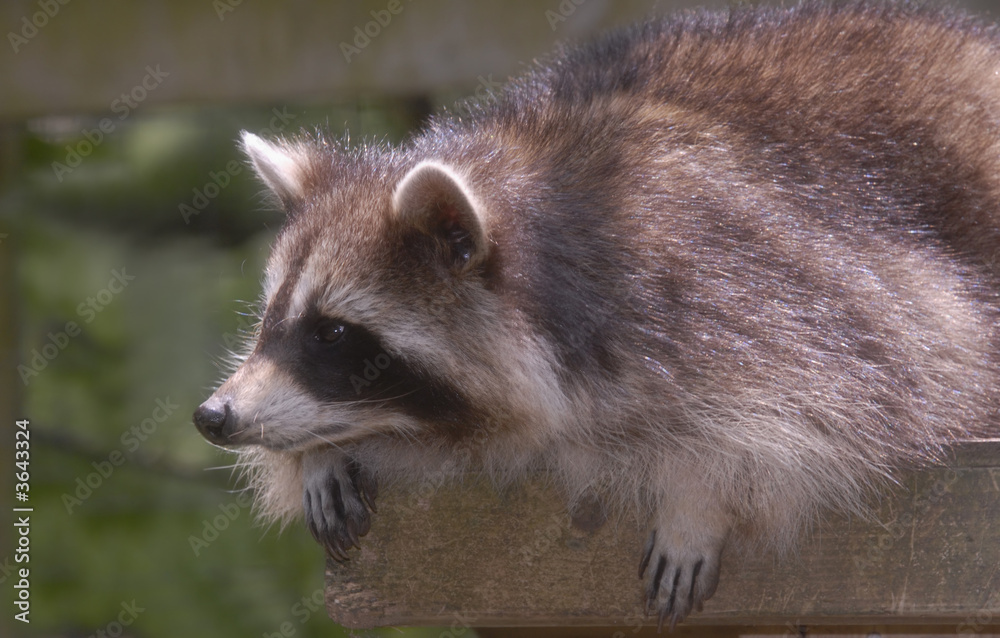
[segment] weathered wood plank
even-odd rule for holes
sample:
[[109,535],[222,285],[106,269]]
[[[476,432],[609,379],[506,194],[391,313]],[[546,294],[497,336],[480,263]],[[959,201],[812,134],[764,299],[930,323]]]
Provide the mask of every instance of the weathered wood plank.
[[[358,0],[331,2],[260,3],[241,0],[171,0],[79,2],[64,0],[7,0],[0,4],[0,25],[6,50],[0,56],[0,118],[14,118],[56,113],[91,112],[113,118],[149,109],[154,104],[256,103],[294,103],[354,99],[366,95],[413,95],[446,89],[471,90],[485,78],[500,81],[552,47],[556,40],[585,38],[611,26],[639,20],[652,13],[665,13],[694,6],[725,7],[728,0],[505,0],[501,2],[463,2],[459,0]],[[958,0],[954,3],[978,10],[995,10],[994,0]],[[147,79],[149,66],[164,76]]]
[[[139,3],[120,0],[93,3],[62,0],[13,0],[0,3],[0,21],[6,49],[0,57],[0,117],[19,117],[53,113],[95,112],[117,118],[129,103],[120,96],[136,92],[130,112],[168,103],[290,103],[356,99],[365,95],[409,95],[450,88],[466,90],[476,87],[479,76],[501,81],[531,59],[548,51],[556,39],[577,38],[613,25],[640,19],[650,11],[649,0],[545,0],[506,0],[502,2],[459,2],[452,0],[358,0],[334,2],[263,3],[240,0],[153,0]],[[148,66],[161,71],[163,81],[148,80],[142,89]],[[699,0],[673,0],[664,8],[695,5]],[[724,5],[724,0],[704,0],[703,5]]]
[[[876,624],[849,626],[823,627],[790,624],[783,626],[764,626],[702,625],[678,627],[674,633],[658,632],[655,626],[632,627],[514,627],[476,628],[476,635],[480,638],[637,638],[668,635],[672,638],[696,637],[701,638],[883,638],[933,638],[956,635],[954,627],[929,625],[882,625]],[[956,633],[982,638],[1000,638],[1000,627],[971,624]],[[442,637],[460,635],[449,628],[442,631]]]
[[[539,479],[499,496],[483,480],[471,479],[464,484],[439,486],[430,481],[409,491],[397,490],[383,495],[371,531],[346,565],[327,564],[327,608],[333,620],[351,627],[416,624],[474,626],[572,626],[637,627],[643,620],[636,566],[646,529],[636,521],[611,522],[590,533],[575,527],[556,493]],[[960,446],[950,467],[906,474],[901,487],[881,503],[878,524],[833,517],[821,524],[794,556],[779,560],[772,556],[724,556],[721,586],[702,612],[687,621],[694,625],[855,625],[873,623],[943,624],[944,633],[982,631],[983,627],[1000,623],[1000,441]]]

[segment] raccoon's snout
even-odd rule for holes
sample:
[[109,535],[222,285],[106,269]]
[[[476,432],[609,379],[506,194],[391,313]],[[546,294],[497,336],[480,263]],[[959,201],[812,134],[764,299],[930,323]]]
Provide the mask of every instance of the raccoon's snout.
[[217,444],[222,445],[227,442],[226,432],[233,432],[235,419],[229,402],[213,396],[200,405],[194,413],[193,420],[196,426],[203,436],[211,442]]

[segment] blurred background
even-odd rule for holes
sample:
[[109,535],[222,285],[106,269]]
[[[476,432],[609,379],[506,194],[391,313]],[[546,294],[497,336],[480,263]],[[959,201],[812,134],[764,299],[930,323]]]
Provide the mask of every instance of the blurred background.
[[[0,185],[0,406],[5,439],[0,489],[7,504],[0,516],[0,576],[7,602],[0,627],[12,636],[338,636],[450,635],[443,629],[343,630],[329,621],[322,603],[324,555],[301,525],[282,532],[257,526],[229,466],[232,458],[208,445],[191,425],[190,414],[222,377],[220,364],[252,323],[262,268],[281,217],[268,207],[236,146],[240,129],[273,136],[321,126],[355,140],[403,140],[433,111],[456,108],[462,98],[482,99],[560,40],[580,40],[613,26],[695,5],[722,7],[724,2],[573,0],[510,0],[492,3],[439,0],[386,0],[320,3],[201,0],[84,3],[65,0],[4,1],[0,11]],[[17,563],[15,515],[16,506],[30,507],[30,562]],[[30,625],[14,620],[21,567],[30,569]],[[15,431],[30,431],[29,465],[15,466]],[[15,503],[16,472],[29,471],[28,501]],[[963,5],[987,16],[993,0]]]

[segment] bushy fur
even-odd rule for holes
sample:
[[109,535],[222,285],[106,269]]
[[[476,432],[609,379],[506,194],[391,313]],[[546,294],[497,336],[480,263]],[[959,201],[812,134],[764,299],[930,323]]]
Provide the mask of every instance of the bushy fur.
[[[870,490],[892,480],[896,467],[939,461],[945,446],[958,439],[996,435],[1000,362],[1000,52],[995,31],[953,12],[907,4],[809,2],[795,9],[735,9],[650,22],[579,48],[566,48],[463,117],[443,115],[402,148],[345,149],[321,134],[271,144],[249,135],[244,147],[289,215],[268,268],[262,326],[251,356],[195,417],[211,440],[255,446],[243,453],[265,518],[286,520],[301,511],[305,480],[307,522],[337,557],[366,530],[375,480],[457,474],[482,467],[503,483],[541,466],[560,476],[571,501],[597,494],[613,506],[648,513],[654,530],[643,561],[650,604],[674,623],[713,594],[720,550],[728,541],[787,547],[820,512],[830,508],[862,513]],[[304,455],[315,468],[336,467],[349,512],[316,506],[327,494],[301,470]]]

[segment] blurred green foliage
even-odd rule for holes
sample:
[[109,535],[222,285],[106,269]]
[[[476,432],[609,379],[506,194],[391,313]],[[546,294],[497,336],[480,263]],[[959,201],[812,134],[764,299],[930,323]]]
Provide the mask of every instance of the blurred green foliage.
[[[335,628],[322,607],[323,553],[300,524],[280,533],[256,526],[230,468],[233,458],[207,444],[191,424],[190,414],[222,377],[228,350],[252,321],[264,260],[282,217],[268,207],[236,146],[239,130],[267,130],[281,113],[288,132],[327,125],[336,135],[349,128],[353,140],[375,134],[397,142],[420,116],[409,103],[401,102],[337,107],[272,106],[224,110],[161,110],[134,117],[105,137],[68,173],[52,165],[64,162],[98,124],[97,117],[48,117],[12,127],[17,169],[0,193],[0,232],[8,234],[0,250],[14,250],[19,334],[18,417],[31,420],[31,625],[14,629],[25,635],[84,636],[111,630],[125,607],[136,613],[125,635],[157,637],[202,636],[440,635],[436,630],[349,632]],[[185,220],[183,204],[192,206],[201,191],[200,211]]]

